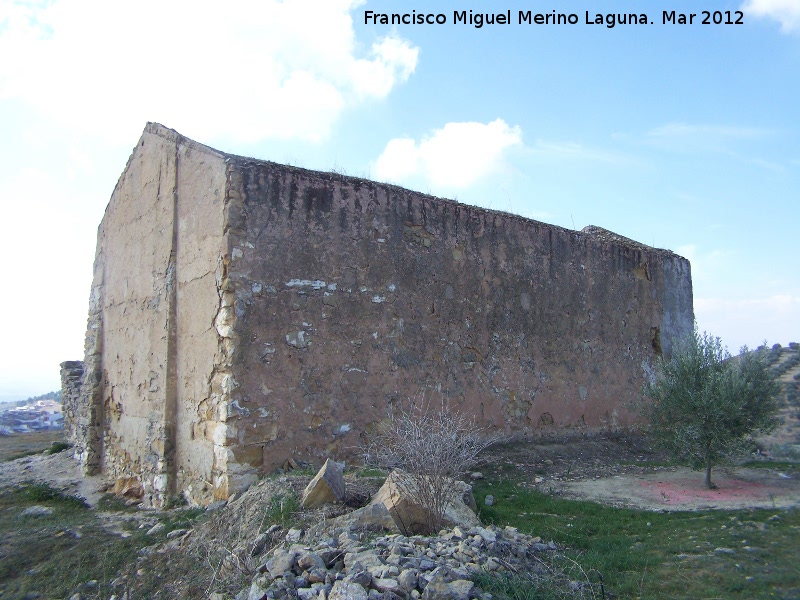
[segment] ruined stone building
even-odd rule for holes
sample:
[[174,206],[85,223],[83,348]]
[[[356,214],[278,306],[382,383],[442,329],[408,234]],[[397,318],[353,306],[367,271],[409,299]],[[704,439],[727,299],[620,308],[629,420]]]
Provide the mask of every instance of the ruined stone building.
[[629,411],[657,357],[694,326],[689,261],[670,252],[649,247],[595,227],[573,231],[504,213],[464,205],[384,184],[230,155],[196,143],[159,124],[148,124],[115,188],[99,228],[84,363],[64,363],[66,429],[88,471],[139,480],[148,502],[156,506],[178,492],[199,503],[225,498],[291,457],[315,462],[354,454],[361,435],[399,403],[422,399],[470,413],[483,425],[527,435],[573,427],[589,430],[627,426],[636,417]]

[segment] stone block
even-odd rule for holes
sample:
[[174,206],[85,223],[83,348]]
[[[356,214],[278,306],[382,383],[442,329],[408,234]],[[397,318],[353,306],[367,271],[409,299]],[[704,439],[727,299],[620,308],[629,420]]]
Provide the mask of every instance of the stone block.
[[[406,535],[426,533],[431,514],[428,509],[420,504],[413,491],[414,484],[407,474],[399,470],[394,470],[373,498],[370,504],[375,505],[382,504],[388,511],[398,528]],[[463,501],[468,487],[471,498],[471,487],[463,482],[451,480],[448,484],[450,495],[443,517],[442,527],[460,527],[467,529],[481,525],[480,520],[472,509]]]
[[304,508],[315,508],[327,503],[337,502],[343,500],[345,493],[345,486],[342,469],[341,465],[327,458],[325,463],[317,474],[306,487],[303,494],[301,503]]

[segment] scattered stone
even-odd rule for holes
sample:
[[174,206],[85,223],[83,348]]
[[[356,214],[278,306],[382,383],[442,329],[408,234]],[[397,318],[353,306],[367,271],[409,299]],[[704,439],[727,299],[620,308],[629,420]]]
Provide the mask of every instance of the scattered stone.
[[374,588],[381,592],[385,592],[389,591],[394,592],[398,591],[400,586],[396,579],[388,578],[379,578],[373,580],[372,584]]
[[495,502],[495,499],[493,495],[487,495],[484,502],[486,506],[493,506]]
[[287,542],[292,543],[299,542],[302,537],[303,531],[302,529],[291,528],[287,533],[285,538]]
[[308,588],[297,588],[297,596],[299,600],[315,600],[318,596],[318,592],[316,589]]
[[164,524],[162,523],[158,523],[151,528],[145,533],[149,536],[154,536],[159,534],[166,528]]
[[721,547],[717,547],[714,551],[719,554],[727,554],[732,555],[736,553],[733,549]]
[[474,586],[473,581],[460,579],[449,583],[449,586],[455,600],[468,600],[473,592]]
[[329,600],[368,600],[368,593],[360,584],[341,581],[336,581],[334,584],[329,596]]
[[286,550],[281,548],[278,548],[271,559],[266,562],[266,567],[273,579],[280,577],[286,572],[291,570],[294,565],[295,559],[295,552]]
[[353,531],[385,531],[398,532],[400,531],[386,506],[381,503],[376,504],[371,504],[336,518],[333,522],[335,527]]
[[305,552],[298,558],[297,562],[298,566],[304,571],[309,571],[315,568],[321,569],[325,569],[325,562],[319,555],[312,552]]
[[497,537],[494,531],[480,527],[475,528],[477,534],[484,540],[487,544],[496,542]]
[[535,554],[555,549],[555,543],[542,543],[541,538],[523,534],[513,527],[499,528],[492,526],[455,527],[434,537],[410,536],[393,533],[375,537],[374,531],[341,528],[335,520],[326,522],[329,529],[310,530],[303,539],[303,545],[289,542],[270,551],[250,586],[237,596],[237,600],[281,600],[294,597],[304,600],[480,600],[492,599],[476,588],[471,580],[476,572],[513,570],[517,572],[530,571],[540,560]]
[[428,582],[422,595],[422,600],[453,600],[454,596],[453,592],[442,574],[437,574]]
[[363,570],[352,574],[345,577],[345,581],[347,581],[358,584],[365,588],[368,588],[372,585],[373,577],[368,571],[363,571]]
[[259,585],[257,581],[254,580],[252,583],[248,593],[246,597],[249,600],[264,600],[267,596],[267,590]]
[[409,592],[417,587],[418,583],[418,572],[414,569],[408,569],[401,572],[397,578],[398,585],[403,590]]
[[115,496],[138,500],[144,496],[144,490],[138,478],[134,477],[118,477],[114,483],[113,492]]
[[345,496],[345,485],[343,477],[342,465],[331,460],[327,459],[323,466],[317,474],[306,487],[303,493],[301,503],[304,508],[316,508],[327,503],[342,501]]
[[177,529],[172,531],[171,531],[166,535],[167,539],[173,539],[182,536],[188,532],[188,530],[186,529]]
[[52,508],[39,505],[35,505],[25,509],[19,516],[25,517],[30,516],[48,516],[53,514],[53,510]]

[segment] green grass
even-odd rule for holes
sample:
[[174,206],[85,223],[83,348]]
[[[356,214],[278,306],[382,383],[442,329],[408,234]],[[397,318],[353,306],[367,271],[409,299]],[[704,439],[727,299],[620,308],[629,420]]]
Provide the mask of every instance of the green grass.
[[297,497],[293,494],[278,495],[271,497],[268,506],[266,507],[265,522],[271,524],[279,524],[285,528],[289,528],[299,523],[297,515],[301,508]]
[[66,495],[59,491],[52,488],[48,484],[31,482],[21,486],[11,494],[12,497],[17,496],[20,502],[28,505],[37,504],[42,504],[55,506],[61,508],[69,507],[78,508],[87,508],[85,501],[79,497]]
[[[112,531],[81,498],[67,495],[44,484],[28,483],[16,487],[0,489],[0,598],[19,599],[28,597],[67,598],[80,590],[85,598],[108,598],[114,593],[120,594],[120,587],[111,585],[119,576],[127,576],[130,582],[136,579],[138,551],[144,547],[164,541],[169,531],[188,527],[205,512],[201,509],[183,509],[154,514],[166,526],[158,536],[148,536],[145,529],[138,529],[136,521],[120,521],[126,537]],[[23,516],[23,510],[34,505],[47,507],[53,512],[47,515]],[[120,513],[118,503],[109,497],[102,502],[101,510]],[[131,511],[122,504],[126,514]]]
[[363,467],[355,472],[358,477],[365,478],[374,478],[381,477],[385,478],[388,474],[386,470],[374,467]]
[[[21,598],[37,593],[44,597],[69,597],[79,586],[93,580],[97,591],[107,590],[109,582],[123,565],[134,562],[138,546],[135,537],[124,539],[109,533],[99,526],[92,512],[80,498],[66,495],[43,484],[30,483],[0,492],[0,537],[2,549],[0,564],[0,598]],[[52,514],[37,516],[22,516],[24,509],[36,505],[44,506],[52,509]]]
[[72,445],[63,441],[54,441],[49,448],[45,451],[48,456],[54,454],[59,453],[70,448]]
[[[554,541],[564,549],[564,555],[579,564],[586,573],[596,572],[602,575],[606,593],[616,598],[800,598],[800,564],[797,560],[797,549],[800,545],[800,511],[769,511],[763,510],[660,513],[609,507],[590,502],[565,500],[522,488],[507,480],[498,482],[480,482],[476,487],[476,496],[484,522],[518,527],[521,531]],[[483,500],[490,492],[497,500],[491,508],[484,505]]]

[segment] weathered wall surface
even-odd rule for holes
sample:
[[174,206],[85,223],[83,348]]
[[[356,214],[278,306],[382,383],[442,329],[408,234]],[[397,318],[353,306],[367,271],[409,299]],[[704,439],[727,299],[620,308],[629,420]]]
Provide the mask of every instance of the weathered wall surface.
[[[88,473],[103,470],[115,478],[139,478],[147,503],[158,506],[179,491],[198,503],[227,497],[291,457],[314,460],[356,453],[360,435],[386,416],[390,407],[411,399],[436,404],[443,401],[474,415],[483,425],[530,434],[562,428],[609,429],[632,423],[625,406],[638,397],[656,356],[693,327],[690,263],[671,252],[650,248],[595,227],[577,232],[367,181],[292,168],[218,153],[157,124],[148,125],[117,185],[99,229],[80,395],[70,390],[69,422]],[[65,389],[74,383],[75,374],[65,376]]]
[[225,169],[223,156],[155,124],[146,129],[114,191],[99,230],[86,347],[86,371],[83,390],[84,411],[95,416],[88,435],[86,466],[88,473],[101,469],[115,477],[139,477],[149,503],[159,505],[177,484],[204,488],[212,481],[214,430],[200,423],[219,421],[211,399],[213,370],[219,359],[219,338],[213,324],[219,308],[218,271],[226,252],[223,227]]
[[76,454],[80,457],[84,450],[83,445],[87,437],[87,432],[89,423],[87,418],[88,412],[82,409],[81,396],[81,389],[84,371],[84,361],[65,361],[60,364],[60,372],[62,395],[62,411],[65,417],[64,428],[64,437],[67,443],[72,444]]
[[689,262],[671,252],[649,248],[594,227],[579,233],[501,213],[475,208],[386,185],[236,158],[229,165],[232,202],[242,203],[232,235],[230,277],[236,298],[238,348],[234,358],[232,402],[226,435],[238,461],[270,469],[292,456],[320,458],[356,450],[361,432],[386,415],[390,405],[412,398],[448,402],[476,415],[481,423],[512,431],[532,432],[564,427],[605,428],[628,425],[632,419],[625,406],[639,396],[645,377],[657,354],[670,346],[673,338],[691,331],[693,319]]

